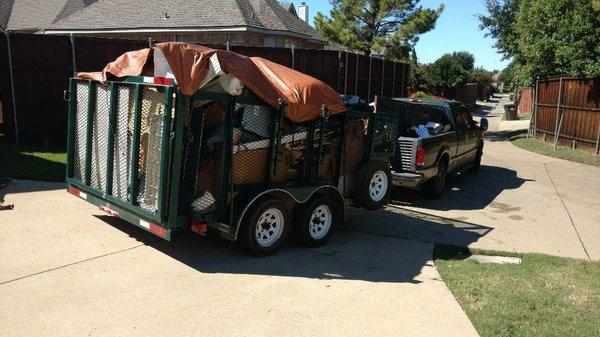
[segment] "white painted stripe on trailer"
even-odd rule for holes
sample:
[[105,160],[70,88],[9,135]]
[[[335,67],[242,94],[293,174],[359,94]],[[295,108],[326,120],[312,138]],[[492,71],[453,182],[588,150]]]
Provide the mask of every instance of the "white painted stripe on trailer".
[[140,226],[149,230],[150,228],[150,223],[149,223],[146,221],[142,219],[140,219],[139,222]]

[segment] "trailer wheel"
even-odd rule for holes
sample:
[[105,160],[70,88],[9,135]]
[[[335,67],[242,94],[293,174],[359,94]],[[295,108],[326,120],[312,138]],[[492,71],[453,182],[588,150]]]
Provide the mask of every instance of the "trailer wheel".
[[310,247],[318,247],[324,245],[331,238],[336,226],[340,225],[343,217],[343,209],[335,202],[331,199],[323,195],[318,197],[304,205],[300,205],[295,215],[297,221],[294,225],[294,230],[295,238],[303,245]]
[[359,175],[354,195],[354,199],[357,204],[362,207],[369,210],[376,210],[381,208],[387,203],[391,193],[391,189],[392,177],[388,163],[382,161],[374,160],[364,165]]
[[238,240],[241,246],[250,252],[256,255],[261,256],[269,255],[275,253],[286,239],[290,226],[290,213],[287,207],[281,200],[274,198],[268,198],[252,206],[253,211],[245,216],[240,229],[240,234]]

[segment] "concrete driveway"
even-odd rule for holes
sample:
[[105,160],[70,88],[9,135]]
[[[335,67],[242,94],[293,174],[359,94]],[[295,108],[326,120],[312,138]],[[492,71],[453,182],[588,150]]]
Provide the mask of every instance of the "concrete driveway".
[[120,220],[104,216],[94,207],[66,193],[62,184],[17,181],[2,191],[7,203],[15,203],[15,210],[0,212],[0,325],[0,336],[125,336],[129,335],[270,336],[477,336],[476,331],[441,279],[432,262],[433,244],[341,230],[326,247],[307,250],[291,243],[275,256],[257,259],[239,251],[235,245],[219,239],[208,239],[192,234],[179,236],[172,242],[166,242]]

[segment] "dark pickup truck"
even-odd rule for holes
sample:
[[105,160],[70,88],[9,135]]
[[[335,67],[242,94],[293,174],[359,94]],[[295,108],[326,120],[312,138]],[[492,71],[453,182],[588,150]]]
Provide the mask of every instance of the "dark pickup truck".
[[[481,125],[475,122],[467,109],[462,103],[451,100],[408,99],[394,99],[377,97],[375,104],[375,112],[395,116],[398,139],[390,161],[393,185],[415,189],[425,187],[431,197],[438,198],[444,193],[446,178],[449,173],[461,173],[469,170],[474,172],[479,169],[484,146],[483,133],[487,128],[488,122],[485,118],[481,118]],[[419,133],[418,127],[427,125],[431,121],[436,128],[422,128]]]

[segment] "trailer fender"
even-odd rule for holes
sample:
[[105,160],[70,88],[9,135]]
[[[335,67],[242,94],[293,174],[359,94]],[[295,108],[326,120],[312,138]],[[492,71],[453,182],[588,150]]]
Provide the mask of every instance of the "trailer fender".
[[321,193],[326,194],[335,200],[343,207],[344,215],[344,223],[345,221],[345,203],[343,197],[337,188],[331,185],[325,185],[316,187],[310,186],[283,188],[275,188],[263,190],[253,190],[238,193],[234,198],[234,209],[231,221],[231,226],[229,232],[221,232],[221,236],[231,241],[237,241],[238,234],[241,222],[248,211],[256,202],[266,197],[275,197],[281,200],[288,206],[291,212],[298,205],[307,202],[315,195]]

